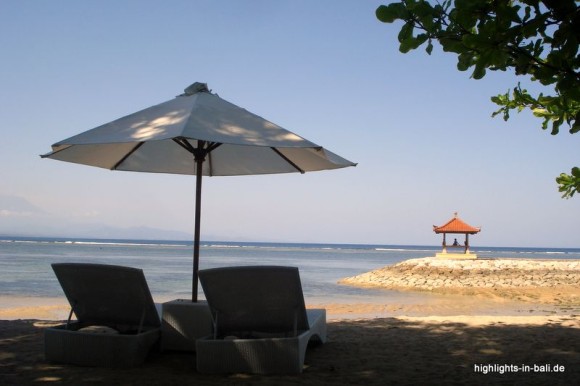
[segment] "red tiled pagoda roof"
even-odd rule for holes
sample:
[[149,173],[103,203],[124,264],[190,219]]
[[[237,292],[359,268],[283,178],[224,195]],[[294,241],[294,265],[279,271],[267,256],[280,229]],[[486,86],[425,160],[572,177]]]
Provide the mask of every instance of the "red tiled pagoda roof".
[[464,222],[464,221],[457,217],[457,213],[454,218],[453,218],[445,224],[440,226],[433,226],[434,232],[438,234],[441,233],[451,233],[474,234],[478,233],[481,229],[480,227],[474,227]]

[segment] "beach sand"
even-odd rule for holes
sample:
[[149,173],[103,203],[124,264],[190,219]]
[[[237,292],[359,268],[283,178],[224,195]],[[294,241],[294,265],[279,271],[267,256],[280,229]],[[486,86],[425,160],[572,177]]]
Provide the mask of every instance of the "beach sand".
[[328,313],[328,343],[308,349],[304,373],[294,376],[265,376],[241,374],[225,375],[202,375],[195,371],[195,353],[153,352],[143,366],[131,369],[88,368],[48,363],[44,359],[42,330],[57,323],[51,320],[65,318],[69,308],[62,304],[48,304],[0,309],[0,355],[0,385],[243,385],[301,385],[354,384],[381,385],[470,384],[571,385],[580,383],[580,310],[574,306],[565,308],[545,303],[546,298],[558,299],[558,293],[543,293],[543,303],[523,302],[503,297],[490,297],[488,293],[473,293],[468,296],[451,294],[447,297],[426,298],[425,302],[393,304],[367,303],[350,304],[336,303],[324,305]]

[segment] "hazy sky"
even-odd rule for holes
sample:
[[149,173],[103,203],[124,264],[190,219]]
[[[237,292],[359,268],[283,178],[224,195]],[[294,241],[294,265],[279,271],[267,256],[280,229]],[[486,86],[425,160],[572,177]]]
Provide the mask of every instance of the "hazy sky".
[[202,240],[231,240],[438,245],[441,240],[431,229],[448,221],[456,210],[465,222],[483,229],[471,239],[473,245],[579,247],[580,198],[561,200],[554,177],[578,164],[579,137],[564,132],[556,137],[540,129],[540,122],[525,111],[507,122],[490,116],[496,107],[489,98],[516,85],[518,80],[512,73],[492,73],[479,82],[456,70],[456,57],[442,53],[438,46],[431,57],[422,50],[404,55],[398,52],[397,35],[401,26],[380,23],[373,12],[383,1],[285,1],[54,1],[0,0],[0,117],[2,137],[0,156],[0,234],[72,235],[127,235],[118,229],[142,227],[193,233],[195,178],[188,176],[117,172],[39,158],[55,142],[136,111],[173,98],[194,81],[204,82],[223,98],[268,119],[358,164],[356,168],[301,174],[205,178],[203,187]]

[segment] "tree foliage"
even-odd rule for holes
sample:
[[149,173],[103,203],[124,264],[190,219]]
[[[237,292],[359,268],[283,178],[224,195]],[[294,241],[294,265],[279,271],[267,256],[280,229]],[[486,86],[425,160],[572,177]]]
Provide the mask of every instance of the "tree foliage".
[[[507,121],[512,111],[531,110],[534,115],[542,120],[542,129],[550,131],[552,135],[558,134],[562,125],[567,126],[572,134],[580,132],[580,81],[578,49],[580,38],[580,13],[577,0],[447,0],[440,2],[420,0],[402,0],[391,4],[379,6],[376,11],[377,18],[384,23],[392,23],[400,20],[404,23],[398,35],[400,53],[405,53],[425,45],[426,53],[431,54],[434,41],[438,42],[444,51],[457,54],[457,70],[464,71],[471,70],[471,78],[482,79],[488,71],[504,71],[511,69],[518,75],[540,83],[550,95],[532,95],[518,83],[513,89],[490,99],[500,107],[492,116],[500,115]],[[556,180],[564,197],[569,198],[580,191],[580,168],[574,167],[569,175],[562,173]]]

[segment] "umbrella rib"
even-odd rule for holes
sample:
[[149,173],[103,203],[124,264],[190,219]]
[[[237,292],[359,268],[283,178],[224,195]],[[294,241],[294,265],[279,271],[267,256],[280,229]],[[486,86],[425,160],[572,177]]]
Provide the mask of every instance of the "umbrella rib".
[[[195,148],[188,142],[186,138],[180,137],[178,138],[174,138],[173,141],[191,153],[198,159],[204,160],[207,156],[208,160],[209,170],[209,176],[213,176],[212,167],[211,152],[223,144],[222,143],[214,142],[208,142],[202,141],[202,147],[200,148]],[[207,144],[207,148],[203,148],[203,147]]]
[[207,159],[208,169],[208,174],[210,177],[213,176],[212,156],[211,153],[210,151],[207,155]]
[[207,150],[207,154],[209,171],[209,176],[213,176],[213,170],[212,159],[211,155],[213,151],[214,150],[223,144],[221,143],[212,143],[208,146]]
[[206,149],[193,147],[187,140],[187,139],[183,137],[179,137],[177,138],[173,138],[173,141],[191,153],[195,155],[199,150],[203,151],[204,155],[211,153],[214,150],[218,147],[222,145],[222,143],[214,142],[209,142],[201,141],[208,144],[207,148]]
[[302,169],[287,157],[278,150],[277,148],[271,147],[271,149],[293,167],[302,174],[303,174],[306,172]]
[[212,142],[208,147],[207,152],[210,153],[217,148],[222,145],[222,143],[214,142]]
[[186,150],[193,154],[195,153],[195,149],[186,139],[182,137],[177,137],[179,138],[173,138],[173,141],[182,147]]
[[111,170],[115,170],[128,158],[144,144],[144,142],[140,142],[135,146],[116,163],[115,164],[111,169]]

